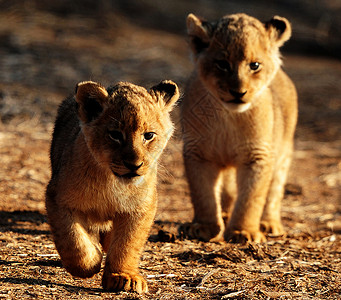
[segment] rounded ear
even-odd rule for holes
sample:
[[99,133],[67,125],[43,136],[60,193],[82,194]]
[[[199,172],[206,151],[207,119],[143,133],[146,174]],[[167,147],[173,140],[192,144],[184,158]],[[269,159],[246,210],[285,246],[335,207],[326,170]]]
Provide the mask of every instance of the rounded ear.
[[178,87],[173,81],[169,80],[166,80],[162,81],[157,85],[151,88],[149,92],[152,97],[160,104],[161,108],[166,109],[168,110],[166,111],[171,111],[174,105],[179,98],[179,91]]
[[278,47],[282,46],[291,36],[291,26],[288,20],[285,18],[277,16],[274,16],[271,20],[265,23],[265,26],[269,34],[270,40],[271,40],[276,43]]
[[199,18],[193,14],[189,14],[187,17],[187,22],[186,20],[187,27],[187,31],[190,41],[190,45],[194,53],[197,54],[199,53],[209,46],[210,39],[211,37],[212,25],[209,23]]
[[76,101],[79,105],[78,113],[79,117],[84,123],[88,123],[97,118],[103,110],[104,106],[107,102],[108,96],[106,89],[99,84],[95,82],[89,81],[85,81],[77,84],[75,91],[75,97]]

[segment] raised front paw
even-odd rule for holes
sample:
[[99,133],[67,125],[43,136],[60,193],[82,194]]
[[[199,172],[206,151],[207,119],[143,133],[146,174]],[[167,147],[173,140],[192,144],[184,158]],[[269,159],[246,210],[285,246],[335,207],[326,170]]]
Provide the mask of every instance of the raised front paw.
[[225,239],[227,242],[238,243],[256,242],[257,243],[266,242],[266,238],[265,236],[262,232],[258,231],[237,230],[236,230],[229,230],[231,231],[227,231],[225,235]]
[[102,285],[104,289],[104,290],[109,291],[117,292],[122,291],[133,291],[139,293],[143,293],[148,291],[148,288],[146,280],[140,275],[136,274],[134,275],[123,273],[112,273],[108,274],[104,273],[102,280]]
[[179,227],[179,232],[181,236],[182,234],[185,238],[194,239],[198,239],[200,240],[214,242],[223,241],[223,236],[222,232],[223,232],[222,228],[218,224],[210,223],[206,224],[200,223],[185,223]]
[[274,236],[280,236],[284,234],[285,233],[282,225],[280,221],[268,220],[262,220],[260,226],[262,232],[264,232],[269,233]]

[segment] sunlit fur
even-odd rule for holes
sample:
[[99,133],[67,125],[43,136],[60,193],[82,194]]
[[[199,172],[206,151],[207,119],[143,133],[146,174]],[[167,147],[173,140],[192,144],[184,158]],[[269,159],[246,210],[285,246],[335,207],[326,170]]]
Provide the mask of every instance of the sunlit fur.
[[139,258],[155,215],[157,197],[156,188],[157,162],[173,131],[173,126],[169,114],[179,95],[177,85],[170,81],[164,81],[152,88],[149,92],[140,86],[122,82],[107,89],[95,82],[87,81],[78,84],[75,96],[67,99],[60,106],[54,130],[51,148],[51,156],[52,176],[46,191],[46,208],[54,240],[64,266],[72,275],[80,277],[90,277],[99,272],[102,260],[102,250],[107,252],[102,284],[107,291],[132,290],[140,293],[147,291],[147,284],[138,271]]
[[216,22],[207,22],[190,13],[187,19],[187,29],[195,67],[189,80],[182,106],[182,115],[184,138],[184,155],[186,172],[191,192],[191,197],[194,208],[194,219],[192,223],[186,224],[180,228],[187,236],[204,240],[215,240],[252,241],[261,242],[266,240],[261,230],[278,234],[284,233],[280,218],[280,204],[293,148],[293,139],[297,116],[297,97],[294,85],[282,69],[279,48],[291,36],[291,25],[285,18],[275,17],[265,23],[244,14],[227,15]]

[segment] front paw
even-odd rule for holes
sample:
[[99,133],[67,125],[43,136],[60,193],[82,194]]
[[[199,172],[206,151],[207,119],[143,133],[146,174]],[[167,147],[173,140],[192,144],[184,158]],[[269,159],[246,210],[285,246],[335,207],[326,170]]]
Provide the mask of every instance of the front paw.
[[254,242],[259,243],[266,242],[266,238],[264,234],[262,232],[258,231],[237,230],[229,230],[225,235],[225,240],[228,242],[237,243],[241,243]]
[[146,292],[148,292],[148,288],[146,280],[140,275],[136,274],[134,275],[123,273],[110,273],[108,274],[104,273],[102,280],[102,285],[104,289],[104,290],[109,291],[117,292],[122,291],[127,291],[136,292],[140,294]]
[[268,220],[262,220],[260,226],[262,232],[264,232],[272,234],[274,236],[280,236],[284,234],[285,233],[282,225],[280,221]]
[[222,227],[217,224],[211,223],[204,224],[202,223],[185,223],[179,227],[179,232],[183,237],[191,239],[197,239],[202,240],[208,242],[216,242],[223,241],[223,235],[222,233],[223,231]]

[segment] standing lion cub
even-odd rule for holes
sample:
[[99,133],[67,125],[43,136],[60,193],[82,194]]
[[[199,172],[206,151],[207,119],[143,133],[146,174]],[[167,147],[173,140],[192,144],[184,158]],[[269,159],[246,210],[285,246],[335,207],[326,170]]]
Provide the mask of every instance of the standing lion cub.
[[102,259],[102,250],[107,252],[102,284],[104,289],[114,291],[129,290],[141,293],[148,290],[146,281],[138,272],[139,257],[144,245],[155,214],[157,198],[156,192],[157,162],[173,131],[173,125],[168,114],[179,97],[178,86],[171,81],[163,81],[148,92],[143,88],[129,83],[120,83],[107,89],[95,82],[88,81],[77,84],[76,95],[65,100],[60,106],[54,130],[51,151],[52,177],[46,190],[46,206],[49,221],[56,246],[64,266],[72,275],[85,278],[92,276],[100,271]]
[[206,22],[191,14],[187,18],[187,28],[195,63],[195,68],[188,85],[182,107],[182,115],[184,135],[184,152],[185,166],[190,188],[192,201],[194,208],[194,219],[192,223],[184,225],[181,230],[187,236],[208,241],[225,239],[238,242],[251,241],[262,242],[266,240],[262,231],[270,232],[276,235],[283,232],[280,215],[280,204],[293,150],[293,140],[297,117],[297,97],[294,85],[281,68],[279,47],[291,37],[291,24],[284,18],[276,16],[264,24],[252,17],[242,14],[227,15],[216,22]]

